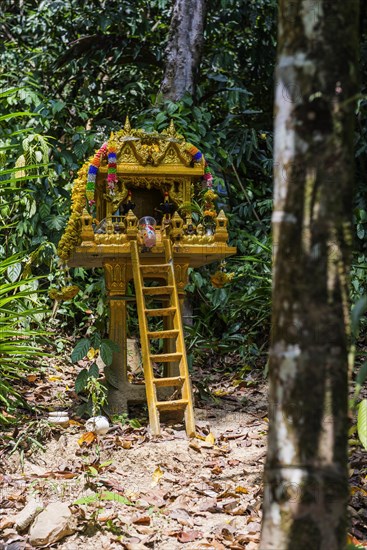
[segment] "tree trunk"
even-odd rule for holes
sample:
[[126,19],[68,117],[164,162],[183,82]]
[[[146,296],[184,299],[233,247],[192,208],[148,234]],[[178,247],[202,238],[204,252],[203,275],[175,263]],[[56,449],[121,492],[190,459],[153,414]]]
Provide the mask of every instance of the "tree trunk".
[[358,34],[358,0],[291,1],[281,0],[275,108],[275,179],[273,225],[274,250],[272,339],[270,353],[270,420],[267,461],[265,471],[264,512],[260,550],[344,550],[346,541],[348,485],[347,454],[348,407],[348,273],[350,265],[354,151],[353,146],[354,107],[357,88]]
[[175,0],[170,27],[168,42],[166,49],[166,61],[165,72],[160,90],[164,98],[174,101],[180,100],[186,92],[194,95],[196,79],[200,62],[204,39],[203,36],[206,11],[206,0]]

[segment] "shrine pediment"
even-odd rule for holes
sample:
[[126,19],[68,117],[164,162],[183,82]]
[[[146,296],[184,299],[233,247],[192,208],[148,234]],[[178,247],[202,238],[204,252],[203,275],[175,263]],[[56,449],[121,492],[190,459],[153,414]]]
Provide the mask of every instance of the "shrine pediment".
[[[111,134],[110,138],[115,144],[116,148],[117,166],[118,172],[131,171],[129,170],[141,171],[141,167],[152,168],[161,166],[169,170],[173,167],[180,170],[194,172],[203,171],[204,159],[200,162],[194,162],[191,150],[193,146],[184,140],[183,136],[176,132],[173,122],[172,121],[168,129],[161,132],[150,132],[140,129],[132,129],[128,118],[123,129]],[[102,173],[107,171],[107,161],[101,162],[100,171]]]

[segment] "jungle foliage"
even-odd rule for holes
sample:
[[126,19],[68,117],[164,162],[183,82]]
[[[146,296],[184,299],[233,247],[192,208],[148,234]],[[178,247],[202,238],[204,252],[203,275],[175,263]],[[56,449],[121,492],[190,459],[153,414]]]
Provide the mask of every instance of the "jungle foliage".
[[[271,113],[276,20],[275,1],[247,2],[214,2],[208,13],[205,35],[205,49],[195,97],[186,96],[178,103],[164,101],[157,93],[163,73],[164,51],[170,20],[171,3],[165,0],[128,2],[94,2],[89,5],[73,0],[69,2],[24,2],[22,9],[7,1],[2,4],[2,32],[5,39],[1,53],[6,72],[0,76],[2,88],[18,87],[3,107],[9,111],[27,110],[33,112],[26,124],[38,138],[32,141],[33,150],[41,151],[40,135],[46,136],[51,147],[52,170],[45,178],[27,182],[32,202],[25,199],[16,209],[4,213],[4,219],[11,220],[15,228],[5,236],[6,253],[35,250],[42,244],[42,250],[33,266],[35,272],[48,273],[52,284],[60,284],[54,251],[68,214],[71,182],[78,167],[113,130],[120,127],[128,113],[134,126],[162,130],[173,119],[177,128],[202,150],[215,173],[220,202],[228,209],[231,220],[231,242],[238,247],[240,258],[228,261],[228,269],[237,272],[235,282],[230,288],[216,289],[211,287],[207,269],[192,274],[189,293],[200,297],[195,334],[206,348],[205,340],[212,337],[219,342],[217,351],[240,350],[242,357],[256,355],[263,346],[260,335],[267,333],[269,292],[271,185],[272,156]],[[79,269],[70,274],[80,287],[93,286],[91,276]],[[246,323],[238,323],[238,311],[245,306]],[[13,131],[23,130],[24,122],[13,126]],[[244,263],[242,257],[250,257],[255,261]],[[67,316],[81,315],[68,311]],[[259,90],[260,73],[262,84]]]
[[[0,118],[1,190],[1,226],[0,255],[5,258],[18,253],[25,257],[28,272],[17,277],[45,275],[39,286],[60,288],[71,278],[82,290],[73,301],[60,304],[57,316],[58,326],[83,331],[90,323],[86,310],[92,310],[99,320],[103,321],[106,313],[100,296],[104,286],[100,274],[77,269],[65,273],[57,261],[55,250],[69,213],[71,183],[76,171],[113,130],[120,128],[128,114],[133,126],[162,130],[173,119],[177,128],[203,152],[213,171],[220,204],[227,210],[230,221],[230,242],[238,248],[238,256],[227,261],[227,270],[236,273],[232,284],[223,288],[212,288],[209,275],[217,266],[192,272],[188,292],[193,298],[195,322],[190,338],[198,354],[234,352],[240,365],[255,366],[268,345],[270,301],[271,244],[270,231],[272,182],[272,107],[277,18],[277,0],[214,0],[209,3],[205,31],[205,44],[196,93],[175,103],[163,99],[158,93],[164,69],[164,54],[168,33],[172,3],[168,0],[91,0],[87,3],[76,0],[23,1],[3,0],[0,7],[1,58],[0,89],[7,92],[0,97],[4,118]],[[359,127],[356,135],[359,187],[355,213],[356,231],[356,252],[353,282],[353,299],[365,292],[367,215],[365,170],[367,152],[366,125],[366,100],[361,98],[359,104]],[[44,310],[53,306],[45,293],[37,302]],[[12,187],[12,200],[8,199],[8,186]],[[29,113],[21,117],[13,116],[17,112]],[[19,165],[17,176],[14,171],[15,162]]]

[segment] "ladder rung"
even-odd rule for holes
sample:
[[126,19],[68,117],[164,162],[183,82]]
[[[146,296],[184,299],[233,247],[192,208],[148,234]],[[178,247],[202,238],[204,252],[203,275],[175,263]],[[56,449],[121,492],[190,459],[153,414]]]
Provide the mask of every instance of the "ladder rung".
[[154,264],[156,265],[148,264],[140,264],[140,267],[142,271],[146,274],[152,274],[163,273],[161,272],[167,273],[172,265],[168,264]]
[[176,353],[178,352],[174,353],[158,354],[150,355],[150,359],[154,361],[155,362],[172,362],[179,361],[182,357],[182,353]]
[[188,405],[188,401],[187,400],[181,399],[182,400],[164,401],[158,402],[156,403],[156,407],[160,410],[174,410],[183,409]]
[[169,294],[172,293],[174,287],[172,286],[154,286],[150,287],[142,287],[144,294],[151,295]]
[[153,383],[157,386],[161,387],[165,386],[170,387],[176,387],[182,386],[185,381],[185,379],[181,377],[169,377],[167,378],[157,378],[153,379]]
[[167,307],[169,308],[149,309],[145,309],[145,312],[147,316],[167,316],[172,315],[177,312],[177,308],[175,307]]
[[178,336],[179,332],[178,330],[164,330],[160,331],[155,331],[147,332],[147,336],[151,339],[155,338],[160,339],[160,338],[165,339],[170,338],[174,338]]

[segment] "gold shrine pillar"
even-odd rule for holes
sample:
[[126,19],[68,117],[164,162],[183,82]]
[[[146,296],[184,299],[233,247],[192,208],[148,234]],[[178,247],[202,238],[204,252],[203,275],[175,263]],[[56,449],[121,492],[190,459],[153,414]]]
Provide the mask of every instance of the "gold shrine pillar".
[[128,401],[145,401],[145,385],[132,384],[128,381],[127,370],[127,328],[126,305],[127,301],[126,290],[130,270],[125,263],[114,260],[109,260],[103,263],[110,312],[109,327],[109,338],[118,345],[119,351],[113,353],[113,360],[110,366],[105,368],[105,374],[108,387],[108,394],[109,410],[110,414],[120,414],[128,411]]

